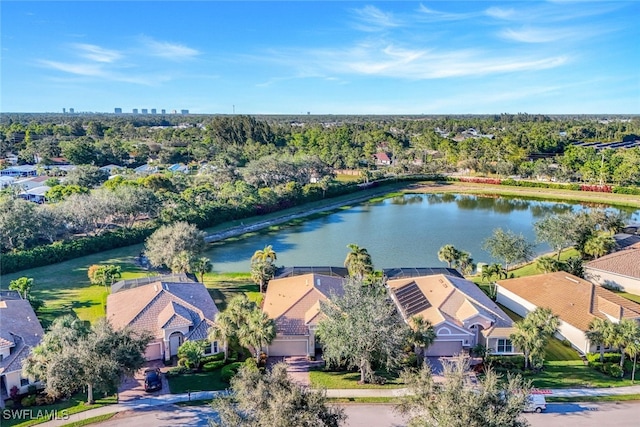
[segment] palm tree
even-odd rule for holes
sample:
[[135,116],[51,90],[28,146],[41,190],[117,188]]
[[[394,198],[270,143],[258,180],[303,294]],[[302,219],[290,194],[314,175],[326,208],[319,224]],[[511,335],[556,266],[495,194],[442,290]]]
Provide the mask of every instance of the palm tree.
[[277,259],[277,255],[271,245],[266,245],[264,249],[255,251],[251,259],[251,276],[254,283],[258,284],[260,288],[260,292],[264,292],[268,283],[274,276],[276,269],[275,265],[272,263]]
[[277,258],[277,253],[273,250],[272,245],[267,245],[261,250],[256,250],[252,256],[251,261],[259,261],[273,263]]
[[630,344],[633,345],[640,335],[640,326],[635,319],[622,319],[619,323],[615,325],[615,332],[614,345],[620,348],[621,354],[620,367],[623,368],[626,349]]
[[592,256],[596,259],[609,253],[615,246],[615,241],[612,236],[601,235],[597,235],[592,237],[587,240],[584,246],[584,252],[588,255]]
[[245,324],[241,325],[238,331],[238,338],[241,345],[245,347],[249,347],[253,348],[255,352],[256,362],[260,362],[260,354],[263,346],[271,343],[276,335],[276,326],[274,320],[269,318],[268,315],[259,309],[254,309],[248,316]]
[[544,349],[549,339],[557,332],[559,325],[559,318],[549,309],[540,307],[527,314],[525,318],[520,321],[515,323],[515,332],[510,337],[514,345],[522,350],[525,356],[525,369],[534,365],[534,362],[544,362]]
[[171,268],[172,272],[177,273],[188,273],[191,269],[191,265],[192,261],[191,256],[188,251],[182,251],[176,255],[172,260],[171,264]]
[[463,275],[470,275],[473,271],[475,269],[475,265],[472,258],[470,253],[463,251],[458,251],[458,256],[454,261],[454,265],[456,269],[460,270]]
[[207,339],[211,342],[218,341],[223,349],[224,353],[224,361],[226,362],[228,355],[228,349],[230,341],[232,340],[236,333],[236,327],[229,315],[226,315],[226,311],[216,315],[215,323],[209,330]]
[[560,269],[578,277],[583,278],[584,272],[584,265],[582,258],[578,257],[572,257],[560,264]]
[[436,339],[436,332],[431,322],[420,316],[415,316],[411,318],[412,329],[410,336],[410,342],[414,345],[418,358],[417,357],[418,368],[424,361],[424,354],[426,350]]
[[525,370],[529,368],[529,362],[531,357],[531,353],[535,350],[536,347],[540,346],[540,342],[539,335],[533,325],[529,322],[525,322],[524,320],[514,323],[515,331],[510,336],[513,345],[521,350],[524,355],[524,368]]
[[592,343],[598,345],[600,349],[600,362],[604,362],[604,349],[612,340],[612,336],[614,332],[614,327],[613,323],[607,320],[599,318],[594,318],[590,323],[588,329],[585,333],[586,338]]
[[629,356],[629,357],[633,359],[633,364],[631,380],[633,384],[635,380],[635,374],[637,361],[637,357],[640,352],[640,335],[635,336],[635,340],[629,343],[628,344],[625,350]]
[[537,269],[545,273],[555,272],[559,270],[560,266],[557,260],[552,257],[543,256],[538,259],[536,265]]
[[200,282],[204,284],[204,275],[211,272],[213,268],[213,265],[208,257],[201,257],[196,260],[193,266],[194,273],[199,274],[200,276]]
[[459,252],[452,244],[448,244],[440,248],[438,252],[438,259],[443,262],[447,262],[449,268],[451,268],[451,263],[459,258]]
[[350,251],[345,258],[344,265],[348,270],[350,276],[361,280],[368,274],[373,272],[373,266],[371,257],[365,248],[360,247],[356,244],[352,243],[346,246],[350,249]]

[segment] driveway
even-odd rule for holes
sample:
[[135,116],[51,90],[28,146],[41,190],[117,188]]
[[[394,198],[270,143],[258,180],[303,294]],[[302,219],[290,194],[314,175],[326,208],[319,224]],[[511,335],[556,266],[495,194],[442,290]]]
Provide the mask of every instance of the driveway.
[[[136,400],[147,397],[152,396],[170,393],[167,380],[164,374],[170,367],[165,367],[163,362],[159,360],[147,362],[143,368],[136,372],[133,378],[129,377],[124,380],[118,392],[119,402],[124,402]],[[162,383],[162,389],[154,392],[145,392],[144,385],[145,370],[159,368],[163,373],[160,375]]]
[[309,375],[309,371],[311,367],[324,366],[324,362],[321,358],[318,360],[310,361],[304,356],[289,356],[287,357],[269,357],[267,361],[267,367],[270,367],[277,363],[282,362],[287,363],[287,371],[293,382],[305,386],[311,386]]

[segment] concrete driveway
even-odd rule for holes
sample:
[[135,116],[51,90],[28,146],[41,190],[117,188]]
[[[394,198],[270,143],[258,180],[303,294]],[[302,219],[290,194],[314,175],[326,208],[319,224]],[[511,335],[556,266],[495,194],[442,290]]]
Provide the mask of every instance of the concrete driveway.
[[289,356],[287,357],[270,357],[267,361],[267,367],[270,367],[277,363],[282,362],[287,363],[287,371],[290,377],[294,382],[304,386],[310,386],[309,371],[311,367],[324,366],[324,361],[321,359],[313,361],[309,361],[305,356]]
[[[147,362],[143,368],[136,372],[133,378],[129,377],[124,380],[118,392],[119,402],[124,402],[136,400],[150,396],[165,394],[170,393],[168,383],[165,375],[163,374],[171,367],[165,367],[162,361],[150,361],[152,362]],[[144,389],[144,385],[145,371],[148,369],[154,369],[159,368],[162,372],[160,376],[162,383],[162,387],[160,390],[152,392],[146,392]]]

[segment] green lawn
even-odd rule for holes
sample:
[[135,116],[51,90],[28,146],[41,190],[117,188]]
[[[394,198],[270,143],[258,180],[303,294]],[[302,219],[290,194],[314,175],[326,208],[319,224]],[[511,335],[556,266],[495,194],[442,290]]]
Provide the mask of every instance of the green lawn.
[[360,372],[335,372],[325,371],[321,369],[313,370],[309,372],[312,387],[331,389],[341,389],[386,388],[400,388],[405,386],[400,379],[397,374],[389,373],[382,371],[376,372],[376,375],[386,379],[386,384],[382,385],[370,384],[366,384],[362,385],[358,383],[360,379]]
[[[77,393],[67,400],[58,402],[52,405],[40,406],[33,406],[29,408],[34,415],[39,411],[50,414],[55,412],[52,411],[57,411],[58,417],[62,417],[63,414],[70,415],[111,404],[117,403],[116,397],[112,396],[101,399],[96,399],[95,403],[91,405],[86,405],[86,399],[87,397],[85,393]],[[25,427],[43,423],[49,420],[44,417],[32,420],[16,419],[5,420],[3,415],[2,424],[3,427]]]
[[580,360],[573,361],[545,361],[543,372],[526,377],[532,381],[533,386],[539,388],[566,388],[597,387],[613,387],[628,386],[632,385],[631,381],[627,379],[617,379],[613,378],[587,366]]
[[200,391],[219,390],[223,390],[229,387],[229,384],[221,379],[221,369],[210,372],[205,372],[189,374],[184,374],[172,377],[167,377],[167,379],[171,393],[175,394]]

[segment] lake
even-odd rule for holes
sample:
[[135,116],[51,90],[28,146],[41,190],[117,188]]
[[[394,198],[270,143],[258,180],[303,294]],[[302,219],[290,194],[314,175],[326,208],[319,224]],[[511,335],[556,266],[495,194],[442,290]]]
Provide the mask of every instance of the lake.
[[[371,255],[376,269],[395,267],[442,267],[447,265],[438,260],[437,252],[443,245],[452,244],[458,249],[470,252],[475,262],[499,262],[482,249],[483,242],[496,227],[522,234],[531,242],[535,242],[533,223],[549,214],[590,209],[582,205],[511,198],[445,194],[429,194],[425,195],[407,195],[386,199],[380,202],[371,202],[311,219],[302,223],[288,226],[274,232],[264,232],[230,241],[216,243],[205,255],[211,258],[215,272],[234,272],[249,271],[250,259],[255,251],[271,244],[278,255],[277,265],[292,266],[342,266],[349,249],[346,245],[353,243],[366,248]],[[627,208],[624,212],[630,222],[639,222],[640,212]],[[551,251],[546,244],[538,244],[535,251],[542,253]]]

